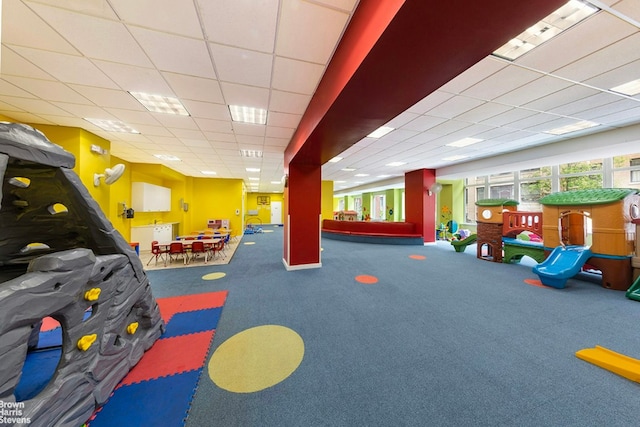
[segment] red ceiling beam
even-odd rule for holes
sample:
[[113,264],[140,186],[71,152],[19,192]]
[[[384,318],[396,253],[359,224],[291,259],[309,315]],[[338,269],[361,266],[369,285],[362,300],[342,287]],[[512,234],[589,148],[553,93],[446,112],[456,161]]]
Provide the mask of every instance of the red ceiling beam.
[[475,0],[383,0],[361,0],[343,37],[285,153],[285,166],[291,162],[321,165],[359,141],[372,131],[386,123],[488,55],[497,48],[565,3],[567,0],[540,0],[529,2],[498,0],[483,2]]

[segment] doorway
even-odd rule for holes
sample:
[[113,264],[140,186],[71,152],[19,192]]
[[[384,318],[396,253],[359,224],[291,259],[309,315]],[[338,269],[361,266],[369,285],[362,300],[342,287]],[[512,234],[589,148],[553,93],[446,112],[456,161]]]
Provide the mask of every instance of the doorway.
[[278,224],[278,225],[282,224],[282,202],[280,201],[272,201],[271,204],[271,214],[270,223],[273,224]]

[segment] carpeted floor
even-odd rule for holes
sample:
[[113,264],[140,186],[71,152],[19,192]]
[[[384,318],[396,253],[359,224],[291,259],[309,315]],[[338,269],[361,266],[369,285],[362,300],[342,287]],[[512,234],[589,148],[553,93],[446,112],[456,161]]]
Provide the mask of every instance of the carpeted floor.
[[228,264],[231,260],[239,244],[241,244],[241,236],[225,244],[225,249],[223,254],[217,254],[212,257],[208,257],[206,265],[204,261],[204,256],[200,255],[185,265],[181,259],[165,262],[159,257],[156,263],[155,256],[149,251],[141,251],[140,258],[146,271],[173,268],[182,268],[199,267],[209,265],[221,265]]
[[638,384],[574,357],[577,350],[598,345],[640,359],[640,344],[635,327],[640,320],[640,303],[625,298],[624,292],[608,290],[593,281],[570,279],[564,290],[535,286],[535,278],[530,265],[508,265],[476,259],[474,246],[459,254],[446,242],[425,246],[369,245],[323,239],[322,268],[287,272],[282,265],[282,228],[275,227],[268,233],[244,237],[229,265],[148,271],[155,297],[228,290],[228,296],[207,361],[227,342],[252,328],[276,324],[296,333],[304,343],[303,359],[287,377],[269,387],[252,392],[238,392],[219,387],[204,369],[185,425],[191,426],[536,426],[637,426]]

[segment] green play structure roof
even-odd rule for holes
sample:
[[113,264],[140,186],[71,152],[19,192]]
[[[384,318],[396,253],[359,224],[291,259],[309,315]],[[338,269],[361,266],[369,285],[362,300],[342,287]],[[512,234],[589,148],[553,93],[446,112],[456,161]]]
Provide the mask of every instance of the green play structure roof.
[[511,199],[505,199],[496,198],[492,199],[484,199],[476,201],[475,205],[480,206],[516,206],[520,203],[518,201]]
[[588,189],[554,193],[541,198],[539,201],[542,205],[553,206],[568,206],[591,205],[606,204],[616,202],[622,200],[629,195],[636,194],[638,191],[634,189],[608,188],[602,188],[600,189]]

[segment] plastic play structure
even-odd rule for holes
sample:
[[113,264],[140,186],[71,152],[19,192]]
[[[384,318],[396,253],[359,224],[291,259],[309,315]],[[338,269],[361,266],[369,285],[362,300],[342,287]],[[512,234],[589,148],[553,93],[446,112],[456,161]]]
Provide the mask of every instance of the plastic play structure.
[[609,289],[627,290],[633,281],[632,259],[635,249],[636,225],[632,222],[640,217],[640,196],[635,189],[604,188],[554,193],[544,197],[539,201],[543,205],[544,235],[545,248],[555,248],[545,261],[534,267],[534,272],[538,274],[543,284],[559,288],[563,288],[567,280],[576,274],[586,265],[602,273],[602,286]]
[[[477,257],[489,261],[510,263],[519,261],[523,256],[529,256],[539,263],[533,269],[544,285],[562,289],[568,280],[583,270],[600,271],[602,275],[602,286],[609,289],[627,290],[627,297],[640,301],[640,246],[638,228],[640,224],[640,196],[638,190],[609,188],[582,190],[554,193],[541,199],[543,213],[516,211],[517,201],[509,199],[486,199],[475,202],[478,210],[477,249]],[[473,235],[466,240],[451,243],[459,253],[468,245],[474,242]]]
[[[0,195],[0,384],[0,401],[21,408],[20,417],[28,421],[17,421],[15,425],[62,426],[79,427],[107,400],[116,386],[164,331],[164,324],[139,257],[108,220],[73,170],[75,158],[34,129],[24,125],[0,123],[0,174],[3,180]],[[43,347],[40,325],[52,320],[57,321],[62,340],[53,347]],[[51,376],[42,378],[44,359],[53,360]]]

